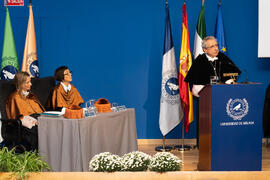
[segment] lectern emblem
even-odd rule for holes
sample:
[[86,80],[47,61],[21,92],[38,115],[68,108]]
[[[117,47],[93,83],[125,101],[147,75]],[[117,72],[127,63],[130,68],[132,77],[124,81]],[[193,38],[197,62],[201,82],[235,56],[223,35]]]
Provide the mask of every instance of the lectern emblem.
[[229,101],[227,103],[226,107],[226,111],[228,115],[229,116],[235,120],[240,120],[245,116],[246,116],[249,110],[249,106],[247,101],[244,97],[244,99],[229,99]]

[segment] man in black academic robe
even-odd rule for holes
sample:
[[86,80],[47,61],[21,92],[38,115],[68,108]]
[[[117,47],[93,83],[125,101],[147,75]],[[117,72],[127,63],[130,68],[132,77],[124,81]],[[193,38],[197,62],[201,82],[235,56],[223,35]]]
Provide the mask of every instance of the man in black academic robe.
[[[211,36],[204,38],[202,45],[202,49],[203,47],[204,54],[199,55],[194,61],[191,67],[186,76],[185,81],[189,83],[190,85],[190,89],[192,90],[193,94],[194,95],[198,97],[198,94],[202,87],[207,84],[210,84],[210,77],[213,76],[217,76],[219,79],[220,83],[225,83],[230,84],[234,82],[234,80],[232,76],[225,76],[233,73],[239,75],[241,72],[231,60],[224,54],[220,52],[219,51],[217,42],[215,38]],[[195,88],[196,90],[196,85],[201,85],[199,89],[200,90],[194,91]]]
[[[241,72],[231,60],[223,53],[219,52],[218,45],[216,40],[214,36],[210,36],[203,39],[202,46],[204,53],[198,56],[194,61],[185,78],[185,81],[189,83],[191,91],[194,96],[199,97],[199,93],[206,84],[210,84],[210,76],[216,76],[219,78],[219,82],[229,84],[234,83],[235,79],[233,76],[226,76],[229,74],[235,74],[239,75]],[[196,113],[197,119],[197,146],[199,149],[199,104],[197,100],[197,115]]]

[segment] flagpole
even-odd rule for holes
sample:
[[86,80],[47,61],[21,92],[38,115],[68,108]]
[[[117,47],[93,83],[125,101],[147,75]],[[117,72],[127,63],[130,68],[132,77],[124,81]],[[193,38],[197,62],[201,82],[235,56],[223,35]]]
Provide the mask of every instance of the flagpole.
[[[171,146],[166,146],[165,143],[165,135],[173,128],[179,123],[180,123],[180,119],[179,119],[171,124],[166,123],[168,121],[167,120],[164,115],[168,116],[163,112],[167,112],[171,107],[174,107],[175,109],[175,106],[168,106],[169,104],[165,101],[161,101],[161,103],[160,108],[164,110],[162,111],[161,109],[160,113],[160,117],[159,122],[160,120],[160,127],[163,137],[163,141],[162,146],[158,146],[154,149],[157,151],[170,151],[174,148]],[[176,64],[175,60],[174,53],[173,43],[171,37],[172,37],[171,32],[171,28],[169,14],[168,4],[168,0],[166,0],[166,15],[165,32],[164,51],[163,57],[163,61],[168,61],[172,64]],[[163,76],[163,72],[164,68],[168,71],[175,71],[176,74],[176,67],[172,69],[173,68],[162,65],[162,78],[164,78]],[[180,104],[179,103],[177,107],[176,105],[176,112],[175,110],[173,113],[176,117],[179,116],[179,109]],[[167,59],[166,57],[164,60],[164,54],[166,54],[168,53],[174,57],[174,58]],[[171,51],[167,51],[170,49],[166,49],[166,51],[165,52],[165,47],[168,47],[166,46],[170,47]],[[169,35],[169,41],[166,41],[166,40]],[[164,125],[162,127],[161,123],[165,123],[167,125],[162,124]],[[162,83],[162,88],[165,88],[163,84]],[[161,96],[163,96],[163,93],[161,93]],[[163,102],[163,107],[162,105]]]
[[157,146],[155,149],[156,151],[163,152],[171,151],[173,148],[172,146],[166,146],[165,143],[165,136],[163,136],[163,141],[162,146]]
[[[193,110],[193,106],[191,101],[190,100],[190,92],[189,88],[188,83],[184,82],[184,80],[192,62],[189,44],[189,39],[188,24],[186,6],[185,0],[184,3],[182,7],[183,11],[182,36],[181,48],[179,60],[179,93],[181,104],[181,106],[184,110],[184,117],[182,121],[182,141],[181,145],[177,145],[173,147],[181,152],[186,151],[191,149],[191,146],[185,145],[184,134],[186,128],[186,131],[188,131],[188,127],[193,118],[190,114]],[[190,108],[192,108],[192,111],[191,110]]]
[[29,9],[31,5],[32,6],[31,2],[32,4],[32,0],[29,0],[29,4],[28,7]]
[[[192,149],[192,147],[188,145],[185,145],[184,140],[184,134],[185,130],[184,121],[185,117],[184,117],[182,121],[182,144],[180,145],[176,145],[173,147],[181,152],[188,151]],[[184,102],[183,105],[182,107],[184,107]],[[185,112],[184,115],[185,116]]]
[[188,151],[192,149],[193,148],[189,145],[185,145],[184,140],[184,130],[185,132],[184,121],[182,124],[182,141],[181,145],[175,145],[174,148],[175,149],[179,150],[181,152]]

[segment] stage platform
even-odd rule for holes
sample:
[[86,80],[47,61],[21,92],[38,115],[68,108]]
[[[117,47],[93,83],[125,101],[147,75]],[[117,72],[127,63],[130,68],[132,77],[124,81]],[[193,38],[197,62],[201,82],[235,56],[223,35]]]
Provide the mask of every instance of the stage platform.
[[[123,172],[105,173],[83,172],[57,172],[31,173],[28,179],[29,180],[75,180],[73,179],[80,180],[90,180],[88,179],[95,180],[270,180],[270,171],[263,171],[257,172],[259,171],[249,172],[245,171],[237,172],[239,171],[230,172],[226,171],[220,172],[212,172],[206,171],[208,172],[190,171],[180,171],[178,172],[168,172],[164,173],[146,172]],[[0,173],[0,179],[6,179],[11,174],[9,173]]]
[[[198,150],[194,149],[187,151],[183,153],[177,150],[170,151],[174,154],[180,158],[184,163],[181,171],[175,172],[158,173],[154,172],[122,172],[106,173],[84,172],[52,172],[34,173],[30,173],[29,180],[41,180],[45,179],[52,180],[75,180],[73,179],[84,180],[88,179],[95,180],[270,180],[270,146],[266,146],[263,142],[262,149],[262,171],[197,171],[198,157]],[[156,153],[155,148],[156,146],[161,145],[162,140],[138,140],[138,146],[139,150],[152,155]],[[171,145],[175,144],[179,144],[182,142],[179,140],[167,140],[166,142]],[[0,180],[5,179],[9,177],[10,173],[0,173]],[[195,140],[185,140],[186,144],[195,145]]]
[[[183,152],[183,153],[177,150],[172,150],[171,153],[172,153],[181,159],[184,163],[183,167],[182,167],[181,171],[197,171],[198,159],[199,152],[198,149],[191,149],[193,150]],[[158,146],[162,145],[162,139],[138,139],[138,149],[150,155],[154,155],[156,152],[154,147]],[[262,171],[270,171],[270,145],[266,143],[266,139],[262,139]],[[170,145],[172,146],[177,145],[181,145],[182,141],[179,139],[169,139],[167,140],[166,141],[166,145]],[[185,139],[185,144],[189,145],[192,147],[196,144],[196,140],[194,139]],[[270,180],[270,176],[269,179]]]

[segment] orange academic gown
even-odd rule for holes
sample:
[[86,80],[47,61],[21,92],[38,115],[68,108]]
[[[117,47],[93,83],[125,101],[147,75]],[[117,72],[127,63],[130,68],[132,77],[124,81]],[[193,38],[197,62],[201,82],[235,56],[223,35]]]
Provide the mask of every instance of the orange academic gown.
[[84,103],[84,101],[80,95],[77,89],[71,83],[71,89],[69,92],[65,92],[65,91],[62,85],[59,83],[60,84],[56,85],[53,91],[51,103],[50,101],[49,106],[53,108],[53,110],[56,110],[58,108],[67,107],[71,105],[79,105],[83,103]]
[[[41,104],[37,97],[37,96],[30,92],[29,95],[24,98],[16,91],[15,90],[8,98],[6,102],[6,109],[7,117],[10,119],[17,119],[21,116],[26,116],[37,113],[41,113],[45,111],[44,107]],[[26,150],[37,150],[38,148],[38,135],[37,126],[34,126],[30,129],[26,127],[22,126],[22,139],[26,148]]]
[[18,92],[19,91],[15,91],[9,96],[6,102],[6,109],[7,117],[10,119],[15,119],[19,117],[20,116],[25,116],[30,115],[36,113],[41,113],[45,111],[44,107],[41,104],[37,97],[37,96],[30,92],[28,96],[25,98],[22,97]]

